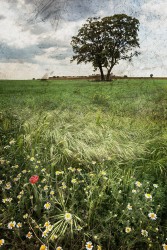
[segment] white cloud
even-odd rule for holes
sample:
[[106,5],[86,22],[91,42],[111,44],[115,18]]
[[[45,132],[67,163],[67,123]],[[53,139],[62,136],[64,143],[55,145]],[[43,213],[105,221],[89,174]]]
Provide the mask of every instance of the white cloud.
[[19,12],[16,13],[16,12],[11,9],[9,3],[2,2],[1,5],[0,14],[4,14],[5,12],[5,19],[0,21],[0,33],[1,41],[5,42],[7,45],[16,47],[17,48],[22,48],[36,44],[38,40],[36,36],[32,34],[31,34],[30,30],[24,31],[23,30],[21,22],[21,19],[20,21],[20,25],[18,22],[19,16]]

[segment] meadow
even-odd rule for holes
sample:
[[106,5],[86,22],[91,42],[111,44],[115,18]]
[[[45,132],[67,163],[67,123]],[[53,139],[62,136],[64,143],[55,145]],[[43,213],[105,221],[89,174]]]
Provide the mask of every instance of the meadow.
[[84,80],[28,81],[0,80],[0,204],[0,249],[22,250],[26,249],[39,250],[53,249],[60,250],[128,250],[167,249],[167,198],[167,154],[167,80],[149,79],[119,79],[108,82],[99,82]]

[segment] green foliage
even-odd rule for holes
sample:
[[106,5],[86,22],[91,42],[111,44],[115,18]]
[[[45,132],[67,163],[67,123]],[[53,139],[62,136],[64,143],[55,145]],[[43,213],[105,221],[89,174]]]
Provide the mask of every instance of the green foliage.
[[75,54],[73,57],[72,61],[77,60],[78,64],[83,62],[86,63],[92,63],[95,70],[99,69],[101,74],[101,80],[105,79],[104,77],[103,68],[107,68],[107,73],[106,80],[109,80],[111,71],[114,66],[119,63],[120,60],[131,60],[133,56],[137,56],[139,53],[133,49],[139,46],[138,32],[139,28],[139,21],[135,18],[128,16],[124,14],[117,14],[117,15],[101,18],[88,18],[87,22],[79,29],[77,36],[73,36],[71,43],[73,50]]

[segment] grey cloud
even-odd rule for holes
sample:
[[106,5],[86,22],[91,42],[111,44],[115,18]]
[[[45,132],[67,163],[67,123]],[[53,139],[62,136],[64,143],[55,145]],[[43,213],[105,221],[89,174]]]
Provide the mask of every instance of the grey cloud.
[[7,18],[3,15],[0,15],[0,20],[3,20]]
[[[69,48],[64,51],[60,52],[56,52],[56,49],[54,53],[53,52],[51,56],[48,56],[53,59],[59,60],[63,60],[67,58],[71,58],[72,53],[72,49]],[[69,60],[70,62],[70,59]]]
[[27,62],[35,63],[34,57],[43,53],[44,52],[37,47],[38,46],[29,46],[25,48],[16,48],[8,45],[4,43],[0,43],[0,61],[5,63],[8,62],[12,61]]
[[39,35],[43,33],[47,32],[47,28],[39,24],[27,25],[29,24],[24,24],[23,29],[22,27],[22,31],[29,31],[33,34],[35,35]]
[[[95,1],[97,0],[81,0],[83,1],[75,0],[37,0],[39,1],[33,0],[24,0],[25,4],[31,4],[33,8],[32,15],[29,21],[34,22],[32,21],[36,22],[36,20],[45,22],[43,21],[49,20],[55,22],[53,21],[58,21],[62,19],[69,21],[76,21],[81,19],[85,19],[91,16],[96,16],[97,14],[100,10],[104,10],[104,11],[108,9],[108,6],[111,2],[111,0]],[[11,4],[17,4],[17,0],[11,0]]]

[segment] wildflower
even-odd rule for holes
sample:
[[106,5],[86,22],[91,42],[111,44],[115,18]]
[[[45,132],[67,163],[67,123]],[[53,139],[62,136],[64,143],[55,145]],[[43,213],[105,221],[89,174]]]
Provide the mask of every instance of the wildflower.
[[42,237],[46,238],[48,235],[48,231],[47,228],[44,232],[43,230]]
[[52,234],[50,238],[53,242],[55,240],[59,237],[56,235]]
[[107,175],[106,171],[102,170],[101,172],[100,170],[100,174],[104,176]]
[[157,184],[153,184],[154,189],[155,188],[158,188],[158,185]]
[[77,168],[77,170],[79,173],[83,170],[81,168]]
[[22,227],[22,223],[18,222],[16,226],[17,228],[21,228]]
[[76,180],[75,178],[71,180],[71,183],[75,184],[76,182],[77,184],[77,178]]
[[157,215],[154,213],[149,213],[148,216],[150,219],[155,220],[157,219]]
[[0,180],[0,186],[3,182],[3,180]]
[[56,193],[54,191],[50,191],[50,195],[54,195]]
[[72,172],[75,172],[76,169],[71,167],[69,167],[68,170]]
[[35,159],[36,158],[32,157],[31,156],[30,161],[34,161]]
[[66,221],[70,221],[72,219],[72,215],[73,214],[69,213],[66,212],[64,217]]
[[4,239],[0,239],[0,248],[4,243]]
[[17,197],[18,199],[22,199],[20,198],[23,196],[19,195]]
[[49,249],[45,246],[47,245],[41,245],[40,250],[46,250]]
[[87,242],[85,246],[87,250],[92,250],[93,246],[91,241],[90,241],[88,242]]
[[136,193],[137,192],[134,188],[132,191],[132,193]]
[[16,141],[13,139],[8,143],[11,145],[15,144]]
[[147,237],[148,236],[148,232],[145,230],[141,230],[141,235],[144,235],[142,236]]
[[38,183],[39,177],[38,175],[34,175],[30,177],[29,181],[31,184],[35,184],[37,181]]
[[67,187],[65,183],[66,182],[62,182],[62,189],[66,189]]
[[53,228],[52,224],[51,226],[50,224],[47,228],[47,231],[50,232]]
[[11,187],[11,183],[10,182],[6,183],[5,188],[5,189],[9,190]]
[[15,181],[13,182],[16,182],[20,179],[16,177],[17,178],[12,179]]
[[130,233],[132,229],[130,227],[126,227],[125,230],[126,233]]
[[44,191],[47,191],[48,190],[48,186],[46,184],[44,187]]
[[27,170],[23,170],[22,172],[23,174],[27,173]]
[[16,223],[15,221],[12,221],[8,223],[8,227],[9,229],[13,229],[15,227]]
[[29,232],[26,234],[26,238],[31,239],[32,238],[32,234],[33,233]]
[[51,206],[51,205],[48,201],[44,206],[45,209],[49,210]]
[[27,213],[24,215],[23,216],[24,219],[28,218],[28,214]]
[[141,182],[137,181],[136,180],[135,184],[137,187],[141,187],[142,186]]
[[15,165],[13,166],[15,169],[19,168],[19,165]]
[[48,220],[46,223],[45,221],[44,227],[48,228],[46,227],[50,226],[50,222]]
[[147,194],[146,192],[145,197],[148,199],[152,199],[152,195],[151,194]]
[[43,183],[47,181],[45,177],[44,180],[43,178],[41,182]]
[[56,171],[55,173],[57,176],[63,174],[65,172],[63,171]]
[[167,245],[166,244],[162,244],[163,248],[163,250],[167,250]]
[[129,203],[127,206],[128,210],[132,210],[132,207]]
[[77,227],[78,232],[79,231],[83,229],[82,228],[79,224]]
[[97,245],[97,250],[102,250],[102,247],[99,245]]
[[63,250],[63,248],[59,246],[55,249],[58,250]]

